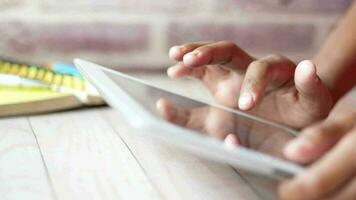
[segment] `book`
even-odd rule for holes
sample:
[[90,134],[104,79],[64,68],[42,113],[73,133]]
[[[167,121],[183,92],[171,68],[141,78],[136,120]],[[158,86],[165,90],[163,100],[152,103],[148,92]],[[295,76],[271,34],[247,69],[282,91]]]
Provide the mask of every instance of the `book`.
[[93,106],[104,105],[105,103],[96,90],[89,82],[83,79],[78,71],[73,67],[74,66],[54,63],[46,66],[42,65],[36,65],[28,64],[8,59],[0,59],[0,117],[44,113],[65,110],[87,106]]

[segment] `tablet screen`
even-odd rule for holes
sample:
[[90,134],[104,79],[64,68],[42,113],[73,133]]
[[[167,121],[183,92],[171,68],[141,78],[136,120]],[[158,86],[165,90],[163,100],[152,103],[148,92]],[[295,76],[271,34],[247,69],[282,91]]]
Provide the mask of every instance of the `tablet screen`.
[[197,133],[224,141],[227,136],[234,138],[234,142],[231,148],[238,148],[241,146],[273,156],[283,159],[282,149],[287,142],[293,138],[294,130],[279,124],[255,116],[250,113],[244,113],[233,108],[229,108],[216,104],[210,104],[197,100],[191,99],[191,94],[187,93],[183,96],[164,90],[159,86],[153,86],[152,84],[120,75],[115,74],[107,70],[103,70],[107,76],[117,84],[122,89],[153,115],[158,118],[177,126],[192,130]]

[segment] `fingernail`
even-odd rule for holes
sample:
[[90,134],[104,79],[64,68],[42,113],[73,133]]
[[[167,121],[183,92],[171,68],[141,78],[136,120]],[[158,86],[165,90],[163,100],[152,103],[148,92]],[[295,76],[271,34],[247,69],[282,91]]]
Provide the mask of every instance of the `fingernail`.
[[239,108],[243,110],[249,109],[251,106],[253,99],[251,94],[246,92],[246,93],[241,94],[239,100],[238,105],[239,103]]
[[288,144],[287,145],[284,150],[284,153],[287,158],[297,161],[303,162],[307,157],[309,153],[313,147],[312,143],[308,140],[303,138],[298,138],[292,141]]
[[173,58],[176,54],[181,53],[179,52],[183,49],[182,48],[181,46],[173,46],[175,47],[171,47],[169,51],[169,56]]
[[224,141],[225,146],[229,149],[235,149],[240,143],[238,138],[236,138],[238,137],[232,134],[228,134],[230,135],[227,135]]
[[318,81],[319,79],[316,70],[316,68],[312,61],[308,60],[304,60],[300,62],[297,67],[300,72],[301,70],[301,74],[303,74],[306,78],[310,78],[315,81]]
[[181,51],[182,50],[182,46],[175,46],[171,48],[173,51]]
[[174,68],[173,67],[169,67],[167,71],[167,75],[170,77],[174,77]]

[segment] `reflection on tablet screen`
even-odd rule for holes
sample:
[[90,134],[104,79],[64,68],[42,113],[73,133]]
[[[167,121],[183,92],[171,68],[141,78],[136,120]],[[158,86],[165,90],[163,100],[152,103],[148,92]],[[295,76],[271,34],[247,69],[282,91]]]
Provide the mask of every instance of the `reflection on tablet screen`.
[[170,92],[123,77],[115,75],[105,70],[103,70],[107,75],[133,98],[144,107],[153,115],[166,121],[174,124],[178,126],[193,130],[202,134],[222,140],[228,135],[232,135],[236,138],[239,145],[278,157],[283,159],[282,152],[283,146],[294,137],[289,128],[274,126],[259,120],[247,116],[239,111],[235,112],[231,109],[216,105],[211,105],[174,94]]

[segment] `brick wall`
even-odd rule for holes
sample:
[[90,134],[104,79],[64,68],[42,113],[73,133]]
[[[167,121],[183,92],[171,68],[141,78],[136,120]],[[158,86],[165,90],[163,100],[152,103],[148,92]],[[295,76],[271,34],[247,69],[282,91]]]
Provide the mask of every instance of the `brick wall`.
[[233,41],[254,55],[262,55],[272,53],[280,53],[287,55],[296,60],[303,58],[310,58],[320,45],[334,24],[352,1],[348,0],[194,0],[188,1],[174,0],[39,0],[0,0],[0,54],[34,62],[47,62],[55,60],[71,61],[75,57],[84,58],[114,67],[157,69],[171,64],[167,57],[167,52],[170,46],[187,42],[201,40],[229,40]]

